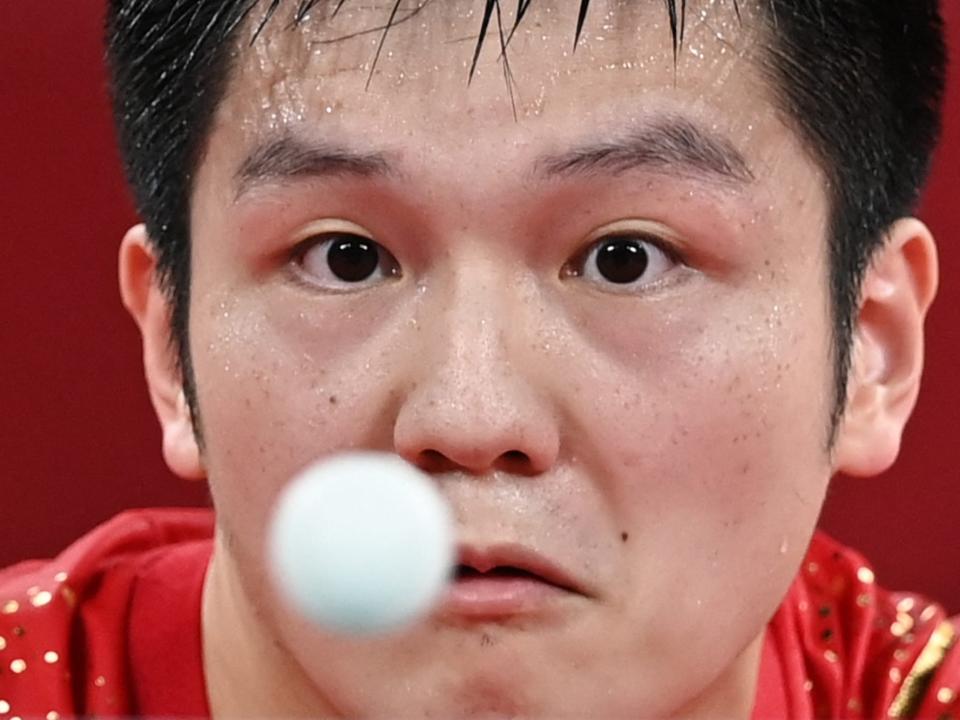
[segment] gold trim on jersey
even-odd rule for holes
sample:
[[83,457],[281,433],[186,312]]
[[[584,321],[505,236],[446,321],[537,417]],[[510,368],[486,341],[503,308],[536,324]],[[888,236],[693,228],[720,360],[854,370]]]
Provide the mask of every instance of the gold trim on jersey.
[[904,718],[913,716],[923,700],[933,675],[946,656],[947,652],[956,640],[956,631],[950,621],[944,621],[935,630],[903,682],[899,692],[888,710],[888,718]]

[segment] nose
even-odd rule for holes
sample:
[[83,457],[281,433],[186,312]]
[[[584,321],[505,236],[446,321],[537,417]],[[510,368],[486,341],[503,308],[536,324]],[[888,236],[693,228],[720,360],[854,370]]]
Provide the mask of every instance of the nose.
[[399,409],[394,430],[395,451],[413,464],[430,473],[460,471],[480,476],[497,470],[531,477],[545,472],[556,463],[559,452],[559,432],[557,418],[540,381],[543,369],[529,349],[530,324],[523,319],[537,314],[528,312],[515,293],[499,283],[464,280],[456,291],[444,298],[426,299],[419,336],[420,368],[412,390],[406,395]]

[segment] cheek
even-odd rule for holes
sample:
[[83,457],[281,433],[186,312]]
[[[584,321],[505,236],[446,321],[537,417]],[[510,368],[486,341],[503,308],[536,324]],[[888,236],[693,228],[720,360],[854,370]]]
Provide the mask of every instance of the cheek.
[[[356,329],[353,315],[332,307],[329,312],[303,311],[308,304],[273,294],[227,290],[195,299],[191,319],[191,345],[205,445],[204,460],[220,518],[233,527],[235,537],[259,537],[277,493],[295,473],[320,456],[351,447],[387,449],[392,434],[377,420],[388,412],[397,394],[388,385],[385,356],[379,337],[364,337]],[[389,318],[361,312],[367,322],[390,329]]]
[[[597,474],[611,512],[630,540],[623,543],[618,604],[628,627],[644,628],[643,643],[655,649],[666,664],[696,671],[688,649],[697,648],[704,666],[721,662],[749,642],[772,614],[800,564],[815,524],[830,474],[826,449],[830,371],[825,325],[793,302],[757,303],[749,307],[719,301],[701,313],[677,314],[667,322],[613,322],[598,315],[579,327],[590,328],[588,344],[592,347],[591,402],[579,423],[590,432],[594,455],[604,463]],[[661,618],[688,619],[682,622],[658,622]]]
[[814,524],[829,475],[827,442],[831,375],[825,314],[781,293],[776,300],[766,295],[741,293],[746,300],[699,300],[699,310],[685,313],[681,306],[652,318],[584,314],[577,323],[591,350],[593,367],[588,372],[591,403],[585,406],[581,426],[587,428],[603,467],[600,475],[614,513],[631,538],[630,547],[672,547],[671,553],[653,559],[663,577],[681,578],[678,570],[667,565],[679,556],[686,564],[687,579],[715,577],[722,563],[733,572],[745,556],[762,556],[784,568],[788,559],[778,557],[783,544],[797,561]]

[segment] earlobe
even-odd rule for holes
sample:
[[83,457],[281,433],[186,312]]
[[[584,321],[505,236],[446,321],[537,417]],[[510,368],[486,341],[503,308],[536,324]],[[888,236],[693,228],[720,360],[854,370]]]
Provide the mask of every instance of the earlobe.
[[202,480],[207,476],[202,464],[202,458],[194,429],[191,413],[182,388],[178,394],[176,412],[170,421],[162,422],[163,438],[163,453],[165,461],[172,472],[185,479]]
[[846,411],[834,449],[834,470],[855,476],[870,476],[883,472],[893,464],[899,452],[903,429],[915,405],[919,390],[924,358],[923,325],[926,313],[936,293],[938,281],[938,266],[935,242],[926,226],[916,219],[903,219],[892,226],[885,244],[876,253],[864,277],[854,334]]
[[182,380],[170,342],[171,331],[169,305],[166,295],[157,282],[156,258],[144,225],[137,225],[128,231],[122,242],[119,254],[119,284],[123,302],[139,328],[142,337],[144,370],[151,400],[163,432],[163,455],[168,466],[178,476],[189,479],[202,479],[206,477],[193,427],[190,410],[184,394]]

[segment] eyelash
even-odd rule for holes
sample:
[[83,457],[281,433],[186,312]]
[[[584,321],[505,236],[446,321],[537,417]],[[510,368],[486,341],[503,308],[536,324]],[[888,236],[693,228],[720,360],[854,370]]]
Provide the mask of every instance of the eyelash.
[[316,291],[320,284],[309,279],[309,274],[303,267],[304,257],[309,251],[330,241],[341,239],[353,239],[374,245],[377,249],[381,262],[387,256],[397,269],[394,276],[399,277],[403,275],[399,268],[399,264],[391,253],[380,243],[367,236],[352,231],[331,231],[309,236],[295,245],[289,253],[287,266],[293,265],[296,269],[291,274],[295,283],[303,287]]
[[680,265],[686,264],[678,250],[667,242],[655,235],[641,231],[618,231],[601,236],[587,244],[587,246],[578,252],[571,261],[563,267],[567,268],[571,262],[582,262],[595,249],[605,243],[617,240],[633,240],[655,248],[665,256],[673,263]]

